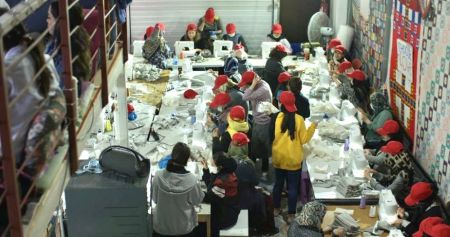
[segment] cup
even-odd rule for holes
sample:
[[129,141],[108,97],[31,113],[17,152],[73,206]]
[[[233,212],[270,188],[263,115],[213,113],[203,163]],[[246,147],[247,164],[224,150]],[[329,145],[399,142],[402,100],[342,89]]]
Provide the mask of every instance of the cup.
[[369,217],[374,218],[376,215],[376,208],[377,210],[376,206],[372,205],[374,206],[370,206],[369,215]]

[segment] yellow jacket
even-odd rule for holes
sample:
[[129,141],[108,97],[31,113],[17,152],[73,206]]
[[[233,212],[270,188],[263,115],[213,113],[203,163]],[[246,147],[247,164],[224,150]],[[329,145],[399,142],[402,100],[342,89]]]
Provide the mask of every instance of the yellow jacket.
[[306,129],[303,117],[297,114],[295,116],[295,128],[296,130],[295,137],[292,141],[288,131],[281,133],[281,125],[284,117],[284,113],[280,112],[277,116],[275,123],[274,139],[272,145],[272,161],[275,168],[294,171],[295,170],[300,170],[303,159],[303,144],[308,143],[314,134],[316,127],[314,123],[307,129]]

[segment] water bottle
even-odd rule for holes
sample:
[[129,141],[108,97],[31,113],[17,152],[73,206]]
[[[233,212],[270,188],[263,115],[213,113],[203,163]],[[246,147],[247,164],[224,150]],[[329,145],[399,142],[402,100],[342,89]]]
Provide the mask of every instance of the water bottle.
[[172,62],[172,70],[175,71],[176,75],[178,75],[178,58],[176,54],[174,54]]
[[350,141],[348,137],[347,139],[345,139],[344,147],[344,151],[347,152],[349,151],[350,143]]
[[363,209],[366,207],[366,197],[363,193],[363,195],[361,195],[360,204],[360,208]]

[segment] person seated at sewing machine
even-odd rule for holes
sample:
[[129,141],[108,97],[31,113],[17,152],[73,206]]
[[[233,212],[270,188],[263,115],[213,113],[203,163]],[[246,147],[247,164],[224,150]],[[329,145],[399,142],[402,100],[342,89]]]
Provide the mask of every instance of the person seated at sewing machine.
[[285,50],[287,54],[291,54],[292,52],[292,48],[289,42],[286,38],[284,34],[282,32],[282,25],[277,23],[278,24],[273,24],[272,28],[271,33],[267,35],[267,41],[272,42],[280,42],[285,48]]
[[395,141],[390,141],[379,150],[387,155],[382,159],[378,160],[379,165],[382,165],[383,169],[365,169],[364,174],[365,178],[368,179],[370,187],[376,190],[390,189],[396,198],[398,203],[402,203],[413,182],[414,174],[414,170],[412,164],[413,163],[408,153],[405,151],[402,143]]
[[248,56],[244,49],[245,48],[241,44],[237,44],[233,46],[233,52],[225,59],[224,68],[224,72],[234,83],[238,83],[240,82],[242,73],[246,72],[247,71],[252,70],[252,66],[251,65],[247,60],[247,56]]
[[398,219],[393,225],[401,229],[405,236],[412,236],[415,232],[419,230],[419,224],[425,219],[429,217],[443,217],[443,214],[440,208],[438,199],[437,194],[437,187],[431,183],[425,182],[417,182],[412,186],[409,194],[404,200],[405,205],[397,210]]
[[187,26],[185,34],[181,37],[180,41],[193,41],[194,43],[194,48],[200,50],[200,43],[201,35],[197,30],[197,26],[195,23],[191,23],[187,25]]
[[276,90],[278,83],[278,77],[281,73],[286,71],[282,64],[282,60],[288,55],[287,50],[285,46],[281,45],[277,45],[276,47],[272,49],[269,55],[269,59],[266,61],[263,80],[267,82],[269,84],[272,94],[272,95],[276,96]]
[[197,179],[196,175],[189,172],[185,168],[191,155],[190,148],[184,143],[178,142],[173,148],[171,154],[171,158],[168,162],[166,169],[157,171],[153,179],[152,188],[152,198],[156,205],[153,215],[153,225],[154,231],[153,236],[191,236],[194,229],[198,224],[197,215],[195,207],[200,205],[205,196]]
[[387,120],[389,120],[393,118],[392,112],[390,108],[387,100],[383,93],[379,92],[374,92],[370,97],[370,104],[371,112],[368,116],[364,111],[361,114],[363,123],[364,121],[363,128],[363,132],[366,143],[364,145],[364,149],[375,149],[379,148],[382,143],[382,138],[376,131],[383,126]]
[[[369,85],[365,73],[359,70],[350,70],[351,72],[346,74],[342,74],[338,76],[338,91],[340,92],[342,100],[348,100],[359,110],[367,113],[368,109],[369,99]],[[347,65],[352,63],[345,61],[340,65]],[[344,71],[350,71],[348,69]]]
[[231,142],[233,135],[238,132],[249,134],[250,130],[250,126],[247,121],[247,118],[245,110],[243,107],[238,105],[239,106],[233,106],[229,111],[227,118],[227,127],[225,131],[221,134],[219,133],[219,129],[217,128],[214,130],[212,135],[213,139],[213,154],[220,152],[227,152]]
[[336,46],[341,45],[342,45],[342,42],[337,38],[333,38],[335,39],[331,39],[328,44],[326,49],[327,49],[326,53],[327,57],[327,61],[329,62],[333,60],[334,51]]
[[441,218],[439,217],[428,217],[421,222],[418,231],[411,236],[416,237],[450,237],[450,225],[444,223],[446,222]]
[[336,72],[338,71],[339,67],[339,66],[342,62],[346,61],[344,54],[346,50],[344,46],[342,45],[337,45],[334,49],[333,57],[332,58],[328,63],[329,70],[330,74],[330,76],[335,77],[337,76]]
[[233,46],[240,45],[242,45],[246,53],[248,50],[247,45],[244,38],[241,33],[236,33],[236,26],[234,23],[230,23],[226,25],[226,34],[224,34],[223,39],[224,40],[228,40],[233,42]]
[[220,230],[230,228],[236,224],[240,212],[238,190],[238,185],[239,183],[235,173],[237,166],[236,161],[228,156],[226,153],[220,152],[213,155],[213,162],[217,169],[217,174],[210,173],[209,167],[207,161],[202,161],[203,167],[203,175],[202,179],[207,185],[207,192],[203,201],[211,204],[211,227],[212,237],[219,237]]

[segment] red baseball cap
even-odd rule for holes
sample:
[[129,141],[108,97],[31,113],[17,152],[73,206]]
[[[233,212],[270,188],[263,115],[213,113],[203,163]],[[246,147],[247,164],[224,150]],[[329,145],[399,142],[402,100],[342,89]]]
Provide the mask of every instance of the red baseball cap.
[[226,30],[227,34],[232,34],[236,32],[236,27],[234,23],[230,23],[226,25]]
[[127,104],[127,109],[128,113],[133,112],[135,110],[133,105],[131,104]]
[[398,132],[399,130],[399,125],[396,121],[391,119],[392,120],[387,120],[382,127],[376,130],[379,135],[384,136],[394,134]]
[[235,121],[241,121],[245,120],[246,114],[245,109],[241,106],[237,105],[239,106],[233,106],[230,110],[229,114],[231,119]]
[[206,21],[210,22],[214,21],[215,15],[215,13],[214,8],[211,7],[207,9],[205,13],[205,16],[204,16],[206,20]]
[[419,182],[412,185],[409,195],[404,199],[405,203],[409,206],[414,206],[418,204],[420,202],[427,199],[428,198],[433,194],[432,184],[425,182]]
[[450,225],[448,225],[443,223],[432,226],[430,229],[428,229],[424,230],[424,233],[432,237],[450,237]]
[[380,151],[393,155],[395,155],[401,152],[403,149],[404,148],[402,143],[397,141],[389,141],[386,146],[381,147]]
[[348,61],[345,61],[339,64],[338,72],[340,73],[344,73],[347,69],[352,68],[352,63]]
[[364,81],[366,78],[366,76],[364,72],[360,70],[355,70],[350,73],[345,74],[349,77],[359,81]]
[[279,74],[278,78],[278,82],[281,83],[289,81],[291,77],[292,77],[290,73],[286,72],[283,72]]
[[197,29],[197,25],[195,23],[191,23],[187,25],[187,27],[186,31],[196,31]]
[[152,26],[148,26],[150,27],[147,27],[145,35],[148,39],[150,37],[154,29],[154,27]]
[[444,220],[440,217],[429,217],[421,221],[419,228],[420,229],[411,236],[416,237],[423,237],[424,232],[425,230],[430,231],[434,225],[435,226],[444,223]]
[[352,65],[354,69],[361,69],[362,67],[362,63],[360,59],[356,58],[352,60]]
[[191,89],[187,89],[184,93],[184,98],[189,99],[194,99],[198,94],[197,92]]
[[212,89],[212,90],[216,90],[221,86],[227,83],[228,81],[228,77],[225,75],[219,75],[215,80],[215,84],[213,88]]
[[297,108],[295,104],[295,97],[293,93],[289,91],[283,91],[280,95],[279,100],[288,112],[296,112],[297,110]]
[[328,49],[330,49],[334,48],[339,45],[342,45],[342,43],[339,39],[335,38],[331,40],[330,41],[327,46]]
[[240,132],[236,132],[232,137],[232,139],[233,143],[239,146],[248,144],[250,141],[250,140],[245,133]]
[[246,85],[251,83],[256,76],[256,73],[253,71],[247,71],[242,74],[242,77],[240,83],[239,81],[238,87],[244,87]]
[[344,46],[342,45],[337,45],[335,48],[335,52],[338,51],[336,52],[344,53],[345,49],[346,50]]
[[244,46],[240,44],[235,44],[237,45],[234,45],[233,49],[236,50],[244,49]]
[[221,92],[216,95],[215,96],[213,100],[210,104],[211,109],[212,108],[215,108],[219,106],[222,106],[228,104],[231,100],[230,96],[226,93],[225,92]]
[[287,53],[287,51],[285,46],[281,44],[278,44],[275,48],[276,50],[280,52]]
[[278,24],[273,24],[272,29],[272,33],[279,34],[283,33],[282,32],[282,25],[277,23]]
[[165,31],[165,25],[163,23],[159,22],[155,24],[155,28],[158,27],[159,27],[159,28],[161,32],[164,31]]

